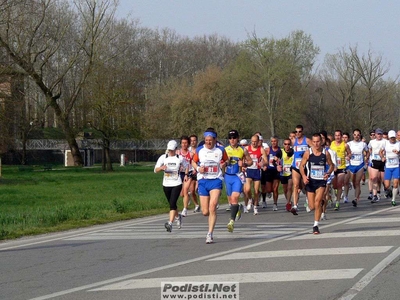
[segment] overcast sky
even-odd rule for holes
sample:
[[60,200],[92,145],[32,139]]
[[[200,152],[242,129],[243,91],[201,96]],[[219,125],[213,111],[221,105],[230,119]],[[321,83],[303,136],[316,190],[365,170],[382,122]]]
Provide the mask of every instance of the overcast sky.
[[247,38],[247,34],[255,31],[258,37],[270,37],[281,38],[285,37],[294,30],[302,30],[311,36],[314,42],[322,51],[318,58],[321,64],[326,53],[334,54],[344,47],[357,46],[361,55],[371,49],[376,55],[382,56],[387,63],[391,65],[389,75],[393,78],[400,74],[400,0],[394,0],[283,0],[121,0],[116,16],[138,19],[142,26],[154,29],[167,27],[174,30],[180,35],[192,37],[199,35],[207,35],[216,33],[221,36],[225,36],[236,42],[243,41]]

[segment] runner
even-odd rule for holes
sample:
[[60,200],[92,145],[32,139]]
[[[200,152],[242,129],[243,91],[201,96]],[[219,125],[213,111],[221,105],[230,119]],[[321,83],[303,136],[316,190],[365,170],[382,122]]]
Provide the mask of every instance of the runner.
[[[258,208],[259,194],[261,174],[260,169],[264,167],[267,163],[267,157],[264,148],[260,144],[259,135],[256,134],[251,137],[251,144],[246,148],[251,157],[253,162],[252,165],[246,168],[246,182],[244,186],[244,193],[248,200],[247,205],[247,210],[250,211],[253,207],[254,215],[258,215]],[[254,191],[254,197],[252,197],[252,184]]]
[[336,197],[335,210],[339,210],[339,205],[340,207],[339,201],[341,198],[342,192],[342,188],[344,187],[346,172],[346,160],[350,159],[351,152],[349,147],[343,140],[343,134],[341,130],[336,130],[334,134],[334,141],[332,141],[330,148],[336,152],[337,158],[336,169],[335,176],[333,180],[333,188],[336,189]]
[[202,147],[198,147],[192,161],[192,166],[197,170],[198,188],[202,212],[204,216],[208,216],[208,232],[206,238],[206,243],[209,244],[213,243],[213,233],[217,218],[216,212],[219,198],[221,193],[222,187],[223,174],[222,170],[229,162],[229,158],[224,148],[216,145],[217,143],[217,133],[209,128],[204,134],[204,144]]
[[[190,138],[185,135],[181,137],[180,142],[181,148],[176,151],[176,154],[180,156],[183,160],[183,163],[181,167],[180,174],[182,181],[183,185],[181,193],[181,195],[179,195],[183,197],[183,209],[181,213],[182,216],[185,217],[187,216],[187,210],[189,202],[189,188],[192,180],[190,175],[187,172],[190,168],[192,156],[190,149],[189,151]],[[185,178],[185,174],[188,174],[188,178]]]
[[291,201],[293,184],[292,182],[291,167],[293,163],[294,155],[293,157],[294,152],[292,148],[291,147],[291,142],[290,138],[286,138],[283,143],[282,160],[282,170],[280,176],[281,184],[282,184],[285,197],[286,201],[286,211],[290,212],[292,207],[292,205]]
[[296,136],[292,144],[294,152],[294,157],[292,166],[291,171],[292,173],[293,189],[292,193],[294,205],[291,209],[292,215],[297,215],[298,209],[299,192],[301,191],[302,183],[299,167],[304,153],[308,150],[309,146],[311,147],[311,140],[303,135],[303,125],[297,125],[295,130]]
[[[380,155],[385,164],[384,180],[384,184],[386,191],[388,197],[389,195],[389,190],[392,198],[391,204],[396,207],[396,201],[395,201],[398,190],[399,179],[400,175],[399,157],[400,149],[400,143],[396,141],[396,133],[393,129],[388,132],[388,136],[389,140],[385,144],[384,148],[380,151]],[[390,183],[393,179],[393,189],[394,190],[390,191]]]
[[[306,187],[309,208],[314,211],[314,217],[313,234],[319,234],[319,223],[322,213],[321,203],[324,192],[326,186],[326,182],[331,172],[333,172],[334,166],[329,153],[321,145],[321,137],[319,133],[315,133],[312,137],[312,147],[307,151],[304,154],[299,167],[302,179]],[[326,171],[326,165],[330,168]]]
[[[154,171],[156,173],[163,171],[164,172],[163,181],[163,190],[168,202],[170,206],[169,221],[165,223],[165,227],[168,232],[172,232],[172,224],[175,219],[178,228],[181,228],[182,216],[178,213],[177,206],[177,202],[181,192],[182,188],[182,180],[179,173],[181,167],[184,163],[184,159],[175,153],[177,146],[177,142],[174,140],[170,140],[167,145],[167,153],[162,155],[159,157],[155,166]],[[188,168],[185,172],[184,178],[187,179],[188,175]]]
[[278,191],[280,180],[280,174],[282,170],[282,165],[281,161],[282,157],[282,153],[281,149],[278,145],[279,140],[277,136],[273,136],[271,139],[271,146],[269,147],[268,160],[268,166],[265,172],[266,174],[266,189],[267,193],[272,193],[273,197],[273,211],[277,211],[278,209],[277,203],[278,199]]
[[[189,173],[189,177],[191,178],[189,190],[189,195],[192,199],[195,205],[194,213],[200,212],[200,208],[197,197],[197,187],[198,189],[197,182],[197,171],[190,165]],[[195,154],[198,142],[198,138],[197,135],[192,134],[189,138],[190,138],[190,145],[189,149],[191,153],[191,157],[193,158],[194,154]],[[190,203],[190,198],[189,201]]]
[[384,179],[384,168],[385,164],[382,160],[380,153],[381,149],[385,147],[386,142],[383,138],[383,130],[378,127],[375,131],[375,139],[371,140],[368,146],[371,159],[371,167],[369,170],[369,180],[372,181],[372,194],[373,192],[371,203],[375,203],[380,201],[380,186]]
[[355,198],[352,202],[353,206],[357,207],[359,200],[360,202],[361,189],[360,182],[361,184],[362,177],[364,173],[364,166],[368,163],[369,157],[369,153],[367,144],[361,140],[361,131],[358,129],[353,129],[353,140],[348,143],[350,149],[352,154],[351,155],[350,164],[348,169],[352,175],[352,181],[355,193]]
[[243,163],[250,165],[252,164],[252,160],[246,149],[238,145],[239,139],[239,134],[237,130],[232,130],[228,132],[228,137],[230,145],[224,148],[229,158],[230,163],[226,168],[224,177],[225,181],[226,191],[231,208],[230,212],[231,212],[230,220],[227,226],[229,232],[233,232],[235,220],[239,220],[241,216],[242,205],[239,205],[239,197],[243,189],[243,184],[245,181],[245,177],[242,171]]

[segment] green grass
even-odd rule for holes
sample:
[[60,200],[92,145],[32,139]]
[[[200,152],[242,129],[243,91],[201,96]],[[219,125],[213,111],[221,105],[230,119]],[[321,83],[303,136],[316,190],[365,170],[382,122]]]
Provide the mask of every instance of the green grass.
[[0,240],[69,229],[135,218],[169,212],[169,207],[162,190],[162,174],[153,174],[154,165],[149,163],[146,165],[140,165],[121,167],[115,165],[115,171],[110,173],[102,172],[100,168],[68,168],[54,166],[52,171],[43,171],[43,166],[36,166],[32,172],[21,171],[17,166],[3,166],[2,175],[0,179]]

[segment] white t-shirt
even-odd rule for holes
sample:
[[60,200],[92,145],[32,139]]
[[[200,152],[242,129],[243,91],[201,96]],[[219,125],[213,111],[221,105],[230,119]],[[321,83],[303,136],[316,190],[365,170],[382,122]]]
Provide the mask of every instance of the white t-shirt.
[[374,139],[369,142],[368,147],[370,150],[370,154],[371,160],[374,160],[381,161],[380,152],[380,150],[384,148],[386,142],[384,139],[380,140]]
[[368,151],[368,147],[366,143],[362,141],[351,141],[346,144],[348,144],[351,151],[351,155],[350,164],[352,166],[360,166],[364,161],[364,151]]
[[180,169],[184,158],[181,156],[177,157],[177,155],[172,156],[168,156],[168,154],[164,154],[159,157],[155,166],[154,171],[155,173],[155,169],[164,165],[168,166],[167,167],[167,168],[164,172],[163,182],[163,186],[168,187],[173,187],[182,184],[182,181],[180,175]]
[[396,141],[395,143],[391,143],[390,141],[386,141],[385,146],[384,148],[386,157],[385,166],[387,168],[395,168],[399,167],[399,156],[398,154],[393,152],[394,151],[399,151],[400,153],[400,143]]

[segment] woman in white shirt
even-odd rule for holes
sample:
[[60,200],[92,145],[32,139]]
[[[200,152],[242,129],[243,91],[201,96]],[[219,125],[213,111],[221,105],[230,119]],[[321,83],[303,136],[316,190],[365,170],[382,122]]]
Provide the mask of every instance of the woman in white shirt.
[[[183,157],[175,154],[177,143],[174,139],[168,142],[167,149],[167,153],[160,156],[155,166],[154,171],[156,173],[164,171],[163,182],[163,187],[164,193],[170,206],[169,221],[165,223],[165,227],[168,232],[172,232],[172,225],[174,220],[175,220],[179,229],[181,228],[182,216],[178,213],[177,204],[182,188],[182,179],[180,176],[180,171],[181,167],[184,163],[183,161]],[[188,168],[186,167],[185,173],[184,180],[188,180]]]

